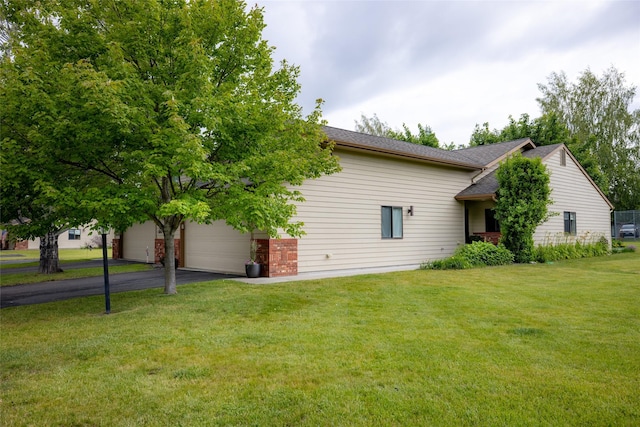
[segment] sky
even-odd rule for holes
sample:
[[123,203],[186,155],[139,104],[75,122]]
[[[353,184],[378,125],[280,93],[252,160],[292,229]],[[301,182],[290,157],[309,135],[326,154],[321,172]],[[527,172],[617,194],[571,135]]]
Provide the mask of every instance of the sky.
[[297,100],[306,115],[312,111],[318,98],[323,98],[323,117],[330,126],[354,130],[356,120],[374,115],[394,129],[400,129],[405,122],[415,134],[419,123],[430,126],[442,144],[467,144],[476,124],[488,122],[491,129],[506,127],[510,115],[517,119],[525,112],[533,118],[541,116],[536,98],[542,95],[537,84],[546,84],[551,73],[565,72],[570,82],[575,82],[587,68],[599,76],[612,66],[625,74],[627,85],[639,87],[632,108],[640,108],[640,0],[593,1],[565,0],[548,1],[422,0],[405,1],[385,0],[346,1],[258,0],[254,3],[264,9],[266,27],[262,35],[275,49],[272,57],[278,62],[283,59],[300,67],[301,92]]

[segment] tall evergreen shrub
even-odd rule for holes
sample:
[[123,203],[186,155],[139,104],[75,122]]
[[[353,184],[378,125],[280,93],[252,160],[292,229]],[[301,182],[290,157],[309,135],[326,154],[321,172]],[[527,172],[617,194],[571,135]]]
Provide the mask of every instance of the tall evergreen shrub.
[[533,235],[536,228],[548,218],[548,206],[551,202],[550,197],[549,175],[540,158],[527,158],[517,153],[500,164],[497,171],[497,178],[499,185],[497,194],[496,217],[499,221],[502,235],[501,243],[514,254],[515,262],[526,263],[533,260]]

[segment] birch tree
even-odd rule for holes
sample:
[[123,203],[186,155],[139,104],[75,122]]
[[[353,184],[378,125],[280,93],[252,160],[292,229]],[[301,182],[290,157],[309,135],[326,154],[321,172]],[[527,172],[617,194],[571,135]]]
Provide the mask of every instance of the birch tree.
[[623,73],[612,67],[599,76],[587,69],[578,78],[576,82],[570,82],[564,72],[553,73],[549,76],[547,84],[538,84],[543,96],[537,99],[543,113],[556,113],[568,129],[571,137],[568,146],[616,207],[616,209],[640,209],[640,109],[632,109],[632,104],[636,95],[636,87],[627,84]]

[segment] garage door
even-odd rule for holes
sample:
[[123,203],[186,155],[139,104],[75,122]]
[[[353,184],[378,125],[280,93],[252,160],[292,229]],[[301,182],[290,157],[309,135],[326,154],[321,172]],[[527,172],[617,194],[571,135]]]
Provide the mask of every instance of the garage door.
[[150,221],[142,224],[137,224],[128,229],[123,236],[123,258],[129,260],[154,263],[154,245],[155,241],[156,227],[154,223]]
[[249,258],[250,234],[241,234],[221,221],[211,224],[200,224],[192,222],[185,223],[184,238],[185,266],[189,268],[232,273],[244,274],[244,262]]

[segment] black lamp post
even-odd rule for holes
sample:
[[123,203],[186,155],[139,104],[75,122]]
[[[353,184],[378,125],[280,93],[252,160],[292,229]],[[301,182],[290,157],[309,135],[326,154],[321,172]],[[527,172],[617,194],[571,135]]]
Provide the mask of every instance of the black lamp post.
[[108,265],[107,242],[107,229],[101,228],[100,230],[102,237],[103,260],[104,282],[105,296],[105,300],[106,314],[110,314],[110,291],[109,284]]

